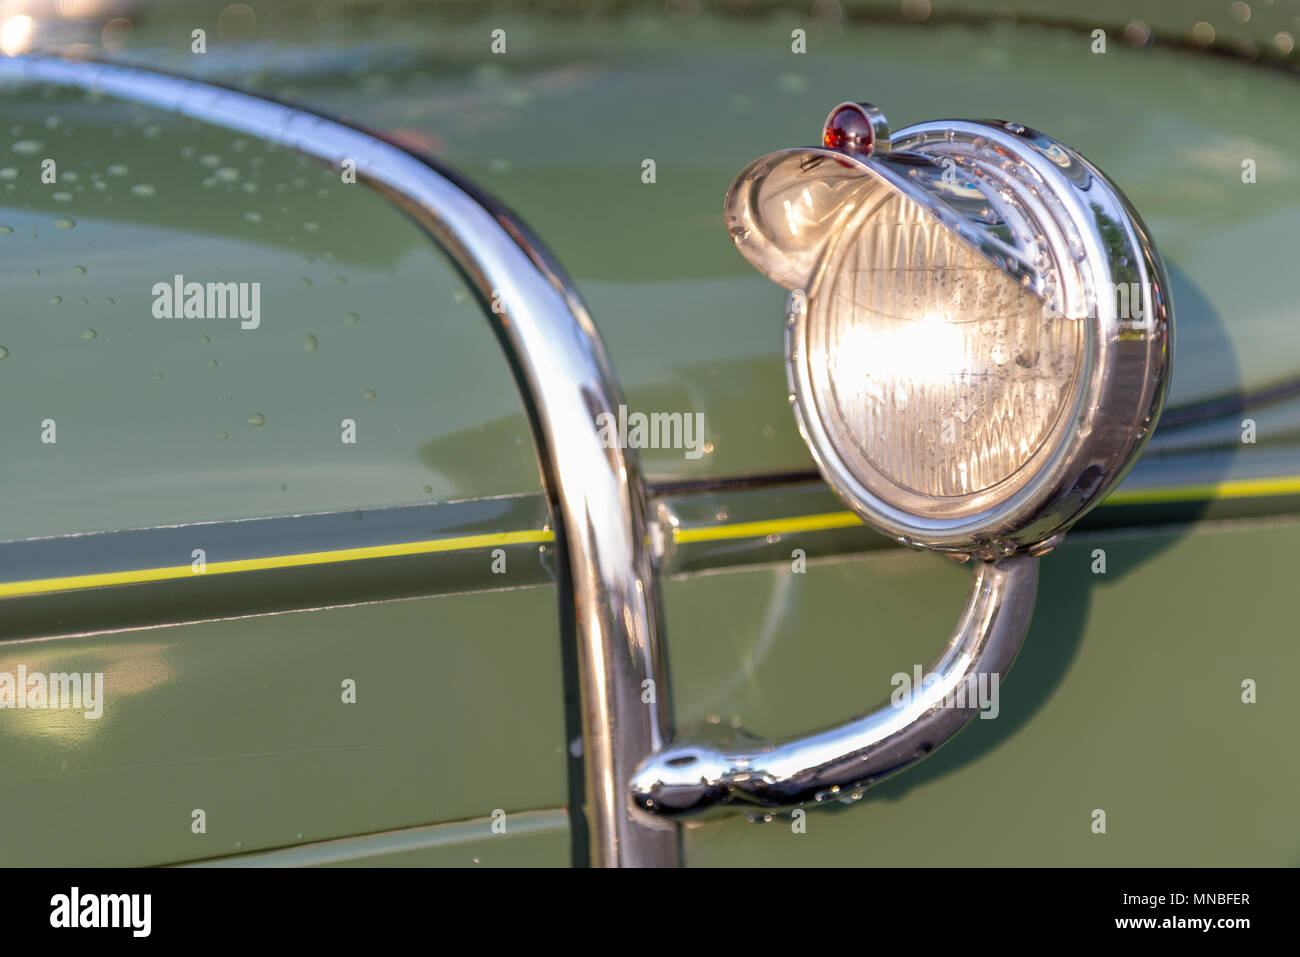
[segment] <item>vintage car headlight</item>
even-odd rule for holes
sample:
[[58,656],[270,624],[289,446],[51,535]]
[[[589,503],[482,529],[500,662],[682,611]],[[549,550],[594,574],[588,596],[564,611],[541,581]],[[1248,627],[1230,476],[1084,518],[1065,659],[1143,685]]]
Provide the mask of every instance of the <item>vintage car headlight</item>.
[[955,120],[917,124],[892,137],[881,113],[871,105],[846,103],[831,112],[821,147],[783,150],[750,163],[735,180],[725,202],[728,227],[740,251],[765,274],[792,290],[788,303],[787,354],[790,391],[804,436],[830,485],[865,519],[904,543],[987,559],[1043,550],[1121,479],[1149,437],[1163,399],[1171,342],[1171,317],[1163,268],[1144,226],[1116,186],[1069,147],[1012,122]]
[[958,690],[1005,675],[1027,632],[1034,603],[1039,555],[1051,549],[1069,526],[1119,482],[1150,436],[1163,401],[1172,346],[1172,314],[1164,272],[1144,225],[1113,184],[1072,149],[1015,123],[957,120],[918,124],[893,137],[879,109],[847,102],[830,113],[820,148],[788,149],[760,158],[741,171],[725,199],[726,223],[739,250],[767,276],[789,288],[786,353],[790,393],[803,434],[828,484],[866,521],[906,544],[975,560],[970,594],[950,641],[930,668],[921,693],[808,734],[774,740],[702,725],[641,761],[629,789],[635,806],[673,817],[702,813],[733,804],[774,808],[856,799],[868,787],[930,754],[968,722],[976,711]]

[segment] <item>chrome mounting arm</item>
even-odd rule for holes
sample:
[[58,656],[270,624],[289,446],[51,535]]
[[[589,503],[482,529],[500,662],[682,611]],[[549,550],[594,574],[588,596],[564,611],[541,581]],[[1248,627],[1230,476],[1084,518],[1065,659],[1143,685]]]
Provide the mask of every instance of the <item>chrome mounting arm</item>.
[[667,817],[683,817],[734,804],[737,810],[774,809],[860,797],[864,789],[926,757],[965,726],[981,710],[976,688],[996,687],[1018,653],[1032,616],[1038,573],[1038,557],[1020,556],[993,563],[978,562],[966,607],[950,641],[918,690],[843,724],[802,736],[774,742],[756,739],[710,724],[696,736],[684,738],[643,760],[630,783],[634,805]]

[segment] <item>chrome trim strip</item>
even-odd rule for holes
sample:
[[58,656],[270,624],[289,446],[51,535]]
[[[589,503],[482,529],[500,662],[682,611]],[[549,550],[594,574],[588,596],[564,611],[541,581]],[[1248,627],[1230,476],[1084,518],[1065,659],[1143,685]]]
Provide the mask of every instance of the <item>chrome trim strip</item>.
[[[191,548],[203,547],[207,564],[241,562],[256,570],[296,565],[326,564],[332,561],[421,554],[471,549],[493,536],[505,541],[551,543],[549,504],[539,492],[478,499],[188,523],[150,527],[87,532],[0,542],[0,598],[49,590],[28,587],[49,579],[111,576],[191,564]],[[500,588],[501,578],[482,568],[479,572],[483,582]]]
[[858,799],[865,789],[925,758],[965,726],[980,709],[975,689],[997,688],[1019,651],[1032,617],[1038,573],[1038,558],[1021,555],[1001,562],[978,564],[965,610],[947,647],[926,673],[923,685],[911,695],[832,728],[775,743],[741,736],[720,725],[703,724],[696,734],[643,761],[630,787],[638,805],[668,817],[692,815],[729,805],[770,809]]
[[[678,830],[632,809],[625,786],[639,760],[662,747],[669,737],[667,686],[657,625],[658,596],[648,544],[642,484],[636,460],[617,448],[605,448],[597,436],[596,417],[603,412],[614,414],[622,399],[603,345],[584,304],[552,258],[512,214],[452,172],[365,131],[305,110],[200,82],[123,66],[39,56],[0,58],[0,78],[66,85],[145,104],[292,148],[341,169],[345,158],[354,161],[358,181],[367,183],[404,210],[447,252],[478,294],[507,355],[529,413],[544,484],[554,508],[557,537],[569,559],[582,700],[585,773],[592,863],[601,866],[665,866],[679,863]],[[655,682],[650,702],[642,702],[645,681]]]

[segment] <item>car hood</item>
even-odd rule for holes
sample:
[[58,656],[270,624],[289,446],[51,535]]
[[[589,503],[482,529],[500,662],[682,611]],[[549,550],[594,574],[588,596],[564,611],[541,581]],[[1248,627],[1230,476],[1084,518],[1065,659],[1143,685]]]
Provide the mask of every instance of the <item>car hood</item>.
[[[1300,375],[1300,335],[1279,257],[1290,254],[1300,206],[1300,128],[1270,120],[1293,112],[1300,81],[1291,73],[1241,58],[1125,41],[1122,23],[1113,25],[1105,54],[1094,53],[1090,28],[1036,21],[1031,14],[1018,23],[963,17],[913,24],[891,19],[808,24],[808,53],[793,54],[786,19],[632,14],[562,22],[510,13],[420,33],[406,14],[355,20],[355,28],[269,25],[265,40],[227,56],[217,43],[201,58],[152,43],[166,25],[146,22],[116,59],[150,63],[299,102],[383,130],[461,170],[521,214],[567,269],[593,313],[632,410],[703,413],[707,440],[698,458],[673,449],[642,449],[645,471],[653,483],[706,482],[725,477],[808,472],[814,467],[788,407],[781,333],[784,291],[755,273],[735,250],[722,223],[721,200],[735,172],[765,151],[816,141],[827,108],[845,99],[869,99],[883,108],[895,127],[942,117],[996,117],[1038,128],[1078,148],[1121,187],[1145,219],[1169,269],[1178,345],[1165,422],[1147,457],[1238,445],[1242,409],[1257,405],[1272,457],[1256,456],[1253,467],[1271,474],[1290,469],[1300,425],[1294,382]],[[518,435],[523,413],[478,424],[474,441]],[[507,54],[488,53],[491,29],[506,29]],[[1248,159],[1256,170],[1255,183],[1242,182]]]

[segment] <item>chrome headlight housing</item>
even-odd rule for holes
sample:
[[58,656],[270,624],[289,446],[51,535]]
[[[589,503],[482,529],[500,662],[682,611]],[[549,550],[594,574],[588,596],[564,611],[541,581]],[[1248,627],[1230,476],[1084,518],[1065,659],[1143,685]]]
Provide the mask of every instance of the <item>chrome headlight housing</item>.
[[727,194],[726,224],[743,256],[789,290],[786,347],[789,387],[801,430],[827,482],[861,517],[903,543],[987,560],[1050,548],[1065,530],[1119,482],[1148,440],[1165,395],[1172,348],[1172,310],[1163,266],[1142,220],[1113,183],[1071,148],[1014,122],[957,120],[920,123],[891,136],[883,115],[869,104],[845,103],[828,116],[821,148],[786,149],[763,157],[743,169]]

